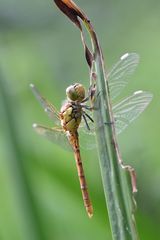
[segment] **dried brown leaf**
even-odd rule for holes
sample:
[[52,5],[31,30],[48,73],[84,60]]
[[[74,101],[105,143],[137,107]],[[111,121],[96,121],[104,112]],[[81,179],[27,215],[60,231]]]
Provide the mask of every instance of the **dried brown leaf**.
[[78,18],[79,16],[83,21],[85,21],[83,20],[88,21],[87,17],[75,3],[71,0],[54,0],[55,3],[62,12],[69,17],[72,22],[76,24],[77,28],[78,27],[81,31],[82,29],[80,22]]
[[90,22],[86,15],[82,11],[72,0],[54,0],[55,3],[62,12],[79,28],[81,32],[81,36],[84,48],[86,60],[90,68],[91,68],[93,60],[93,56],[91,52],[87,46],[85,41],[82,29],[81,23],[79,19],[79,18],[84,22]]

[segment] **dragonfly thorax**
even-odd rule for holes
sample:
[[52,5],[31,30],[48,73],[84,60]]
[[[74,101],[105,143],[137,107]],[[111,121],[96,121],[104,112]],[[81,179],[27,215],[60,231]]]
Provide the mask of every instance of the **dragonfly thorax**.
[[72,85],[71,85],[66,89],[66,93],[68,100],[81,102],[85,97],[85,89],[82,84],[76,83]]
[[77,103],[77,104],[69,102],[66,102],[61,108],[60,115],[61,121],[61,125],[65,131],[73,132],[77,131],[78,128],[81,122],[82,114],[82,109],[81,105]]

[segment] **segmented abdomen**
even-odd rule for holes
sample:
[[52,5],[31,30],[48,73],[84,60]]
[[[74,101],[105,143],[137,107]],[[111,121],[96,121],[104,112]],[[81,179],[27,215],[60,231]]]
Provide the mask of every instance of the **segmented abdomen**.
[[76,162],[77,169],[80,185],[81,190],[84,203],[84,205],[88,214],[89,217],[91,218],[93,215],[93,209],[91,201],[89,195],[88,188],[87,190],[87,185],[84,173],[83,166],[80,153],[79,146],[78,133],[74,133],[76,134],[70,136],[69,139],[74,151],[75,158]]

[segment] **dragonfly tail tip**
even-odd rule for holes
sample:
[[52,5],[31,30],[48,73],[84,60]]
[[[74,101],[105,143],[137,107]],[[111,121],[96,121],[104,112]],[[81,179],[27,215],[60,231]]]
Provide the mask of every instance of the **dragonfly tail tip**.
[[93,214],[93,208],[91,204],[86,210],[87,210],[88,217],[91,218],[92,218]]
[[93,214],[94,213],[88,213],[89,218],[92,218]]

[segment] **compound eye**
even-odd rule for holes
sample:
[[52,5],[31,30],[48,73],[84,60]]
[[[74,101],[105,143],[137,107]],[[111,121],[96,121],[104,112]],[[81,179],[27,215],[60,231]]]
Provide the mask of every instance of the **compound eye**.
[[73,85],[70,85],[66,90],[66,92],[67,98],[73,101],[82,101],[85,97],[85,89],[82,84],[77,83]]

